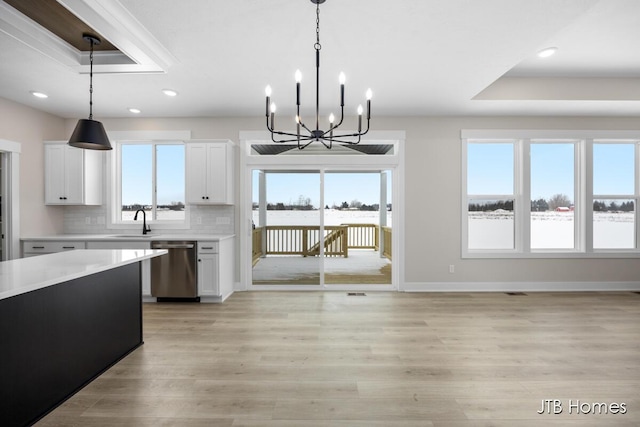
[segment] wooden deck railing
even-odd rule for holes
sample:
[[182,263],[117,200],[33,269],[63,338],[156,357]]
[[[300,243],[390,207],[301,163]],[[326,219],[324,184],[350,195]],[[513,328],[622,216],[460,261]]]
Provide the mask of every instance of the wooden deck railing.
[[379,235],[378,226],[374,224],[353,224],[341,224],[348,227],[348,247],[356,249],[373,249],[378,250],[379,246]]
[[253,229],[252,238],[252,262],[254,266],[258,262],[260,257],[263,256],[263,248],[262,241],[263,243],[263,238],[264,227],[257,227]]
[[382,254],[391,261],[392,257],[392,228],[384,226],[385,227],[381,227],[382,233],[382,239],[383,243]]
[[[268,255],[290,255],[317,256],[320,252],[320,226],[301,226],[287,225],[285,226],[276,226],[256,227],[253,231],[252,252],[253,264],[257,263],[260,257]],[[379,227],[374,224],[344,224],[339,226],[325,226],[324,251],[325,256],[337,256],[348,257],[348,249],[369,249],[380,250],[380,244],[382,239],[382,254],[391,260],[391,241],[392,231],[391,227]],[[384,237],[380,240],[380,228]]]

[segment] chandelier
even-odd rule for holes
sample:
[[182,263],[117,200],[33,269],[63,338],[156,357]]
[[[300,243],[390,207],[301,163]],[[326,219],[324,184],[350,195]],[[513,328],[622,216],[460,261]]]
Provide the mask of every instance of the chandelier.
[[303,121],[300,114],[300,94],[302,75],[299,69],[295,71],[296,90],[296,113],[295,120],[297,131],[293,133],[275,130],[275,122],[276,104],[271,102],[272,90],[270,86],[266,86],[266,124],[273,142],[278,143],[297,142],[298,149],[303,149],[316,140],[320,142],[327,148],[331,150],[333,143],[353,145],[359,143],[361,139],[369,130],[372,91],[369,88],[366,92],[366,130],[362,131],[363,108],[360,104],[357,109],[358,121],[358,132],[346,133],[340,133],[336,131],[343,123],[344,117],[345,75],[341,72],[339,76],[340,92],[340,120],[335,124],[335,117],[332,112],[329,117],[329,127],[326,131],[320,129],[319,94],[320,52],[321,48],[319,23],[320,17],[319,5],[326,0],[309,0],[316,5],[316,41],[314,45],[316,60],[316,92],[315,129],[308,127]]

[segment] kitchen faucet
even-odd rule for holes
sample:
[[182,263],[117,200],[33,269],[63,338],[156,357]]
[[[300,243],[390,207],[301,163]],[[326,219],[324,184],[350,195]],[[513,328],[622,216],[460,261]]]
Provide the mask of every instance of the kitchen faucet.
[[138,209],[135,214],[134,217],[134,221],[137,220],[138,213],[141,212],[142,212],[143,216],[143,229],[142,234],[144,235],[151,231],[150,227],[146,225],[146,214],[144,210],[142,209]]

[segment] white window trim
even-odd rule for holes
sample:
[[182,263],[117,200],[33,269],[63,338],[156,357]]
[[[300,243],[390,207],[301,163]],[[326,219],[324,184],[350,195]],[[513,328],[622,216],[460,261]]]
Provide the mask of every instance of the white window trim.
[[[107,158],[107,177],[106,182],[107,210],[106,229],[137,230],[141,227],[141,221],[119,221],[119,204],[121,199],[120,148],[121,144],[184,144],[191,139],[191,131],[119,131],[107,133],[114,146],[112,153]],[[147,219],[147,223],[156,227],[151,231],[162,230],[190,230],[190,205],[185,201],[185,221],[160,221]]]
[[[640,214],[638,206],[640,201],[640,131],[574,130],[461,130],[461,258],[640,258]],[[514,142],[514,155],[516,159],[514,166],[514,190],[515,250],[468,250],[467,171],[467,144],[471,142]],[[529,151],[531,143],[547,142],[575,142],[574,178],[575,192],[574,199],[575,249],[530,249],[530,160],[528,156],[518,158]],[[594,141],[598,143],[609,142],[613,143],[630,142],[635,143],[635,195],[611,195],[614,199],[619,196],[627,200],[632,198],[635,203],[635,249],[593,249],[593,147]],[[597,194],[597,199],[605,197]]]

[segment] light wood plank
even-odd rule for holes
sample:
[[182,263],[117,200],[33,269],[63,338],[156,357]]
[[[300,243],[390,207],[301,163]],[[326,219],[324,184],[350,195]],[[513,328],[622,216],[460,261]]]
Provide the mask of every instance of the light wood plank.
[[[640,426],[640,295],[628,292],[584,293],[533,293],[519,297],[498,293],[435,293],[431,294],[367,293],[367,297],[349,297],[343,292],[238,292],[223,304],[144,304],[144,344],[38,423],[42,426],[219,426],[223,427],[362,426],[426,427]],[[542,399],[625,402],[629,411],[623,415],[537,415]]]

